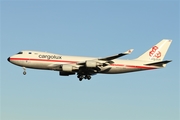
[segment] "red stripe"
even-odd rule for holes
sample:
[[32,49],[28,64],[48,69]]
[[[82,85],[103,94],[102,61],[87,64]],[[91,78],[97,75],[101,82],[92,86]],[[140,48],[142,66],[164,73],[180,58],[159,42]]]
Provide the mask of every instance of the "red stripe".
[[111,64],[111,66],[124,66],[124,64]]
[[[29,58],[31,59],[27,58],[10,58],[10,61],[23,60],[21,61],[25,60],[38,61],[52,62],[61,62],[74,63],[74,64],[78,62],[77,61],[73,61],[63,60],[53,60],[49,59],[51,60],[45,59],[33,59]],[[124,67],[122,66],[132,68],[146,69],[156,69],[156,67],[142,66],[129,65],[121,64],[111,64],[111,66],[120,66]]]
[[138,66],[130,65],[126,65],[126,67],[134,68],[145,69],[156,69],[156,67],[152,67],[144,66]]
[[13,61],[14,60],[23,60],[21,61],[26,60],[36,61],[40,61],[53,62],[65,62],[74,63],[78,63],[76,61],[72,61],[62,60],[54,60],[48,59],[50,60],[46,59],[33,59],[29,58],[31,59],[25,58],[11,58],[9,59]]

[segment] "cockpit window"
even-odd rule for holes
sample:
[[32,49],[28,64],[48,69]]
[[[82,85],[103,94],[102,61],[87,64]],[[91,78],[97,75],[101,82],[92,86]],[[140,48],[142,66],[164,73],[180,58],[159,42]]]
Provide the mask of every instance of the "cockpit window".
[[32,54],[30,51],[29,54]]
[[23,52],[19,52],[16,54],[23,54]]

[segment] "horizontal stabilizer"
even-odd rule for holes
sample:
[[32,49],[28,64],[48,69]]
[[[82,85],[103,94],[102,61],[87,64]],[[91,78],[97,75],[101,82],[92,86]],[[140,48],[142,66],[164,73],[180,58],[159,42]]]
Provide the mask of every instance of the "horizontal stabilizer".
[[157,62],[145,64],[143,65],[148,65],[159,66],[163,66],[163,65],[168,63],[172,61],[173,60],[167,60],[163,61]]

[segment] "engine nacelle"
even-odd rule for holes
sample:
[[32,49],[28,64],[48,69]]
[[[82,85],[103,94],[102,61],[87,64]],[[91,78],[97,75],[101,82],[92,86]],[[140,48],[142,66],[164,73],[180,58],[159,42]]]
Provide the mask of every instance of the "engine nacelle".
[[88,60],[90,61],[86,61],[86,67],[93,68],[95,68],[100,65],[100,63],[92,60]]
[[60,71],[59,74],[61,76],[65,76],[74,75],[76,73],[72,72],[68,72]]
[[63,65],[62,65],[61,69],[63,70],[61,71],[68,72],[72,72],[77,69],[75,68],[77,67],[75,67],[71,65],[65,65],[67,64]]

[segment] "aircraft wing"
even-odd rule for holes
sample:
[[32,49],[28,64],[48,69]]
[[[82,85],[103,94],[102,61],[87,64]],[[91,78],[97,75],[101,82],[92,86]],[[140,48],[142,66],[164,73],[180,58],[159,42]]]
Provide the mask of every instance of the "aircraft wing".
[[101,70],[101,67],[103,67],[113,63],[113,61],[112,60],[122,56],[127,55],[131,53],[132,53],[133,49],[131,49],[123,53],[119,53],[119,54],[103,58],[98,59],[94,59],[83,61],[77,62],[76,64],[72,63],[74,64],[69,63],[71,64],[52,64],[48,66],[50,67],[54,70],[56,70],[60,71],[60,75],[69,75],[77,73],[80,74],[87,74],[92,75],[97,73],[99,73],[97,72]]
[[133,49],[131,49],[123,53],[119,53],[119,54],[107,57],[98,59],[99,60],[108,61],[121,57],[125,55],[131,54],[133,51]]
[[110,61],[115,59],[121,57],[125,55],[127,55],[131,53],[132,53],[133,49],[131,49],[125,52],[121,53],[120,53],[116,55],[106,57],[92,60],[82,61],[75,64],[79,65],[83,65],[83,66],[88,62],[86,61],[91,62],[89,61],[94,62],[101,64],[99,65],[103,66],[101,65],[105,66],[107,62],[109,65],[109,63],[113,63],[113,61]]
[[77,65],[83,65],[84,66],[87,62],[88,61],[99,63],[101,66],[104,66],[108,64],[106,63],[110,64],[108,63],[113,63],[113,61],[111,61],[111,60],[121,57],[125,55],[127,55],[131,53],[132,53],[133,49],[131,49],[123,53],[120,53],[116,55],[106,57],[92,60],[82,61],[77,63]]

